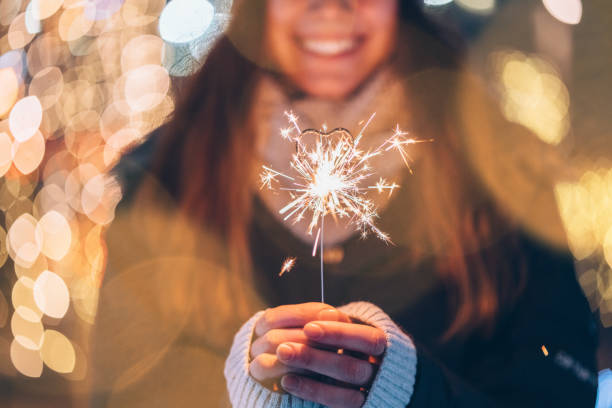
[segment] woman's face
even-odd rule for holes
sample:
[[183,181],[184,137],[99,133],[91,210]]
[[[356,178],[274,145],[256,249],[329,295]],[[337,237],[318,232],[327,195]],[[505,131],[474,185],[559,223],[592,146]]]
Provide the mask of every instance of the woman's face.
[[282,73],[303,91],[314,96],[333,99],[342,99],[354,90],[382,63],[388,58],[394,49],[398,22],[398,0],[268,0],[266,35],[266,49],[270,58],[276,63]]

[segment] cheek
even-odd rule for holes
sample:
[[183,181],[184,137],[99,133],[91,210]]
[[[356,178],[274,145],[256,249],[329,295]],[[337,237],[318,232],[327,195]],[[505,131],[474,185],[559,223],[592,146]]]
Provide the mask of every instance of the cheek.
[[285,67],[293,61],[292,54],[293,49],[292,29],[299,19],[300,13],[298,9],[292,1],[280,0],[269,0],[267,4],[266,19],[266,29],[264,39],[267,56],[269,58],[281,67]]

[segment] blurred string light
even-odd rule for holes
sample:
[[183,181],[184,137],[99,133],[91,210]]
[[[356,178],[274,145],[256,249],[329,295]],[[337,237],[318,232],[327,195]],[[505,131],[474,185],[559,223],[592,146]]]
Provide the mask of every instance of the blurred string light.
[[454,1],[452,0],[424,0],[424,4],[428,6],[440,6],[452,3]]
[[93,324],[105,257],[104,228],[113,220],[115,207],[121,197],[119,185],[108,173],[128,148],[143,142],[147,134],[166,120],[175,108],[170,77],[189,74],[199,67],[211,46],[230,20],[232,0],[1,0],[0,6],[0,196],[0,267],[13,272],[16,280],[9,293],[0,293],[0,329],[10,330],[12,340],[0,332],[0,354],[7,355],[18,372],[29,377],[40,377],[45,367],[72,379],[84,379],[87,358],[75,339],[69,339],[61,330],[61,320],[71,316],[87,324]]
[[579,268],[578,278],[593,310],[599,309],[602,323],[606,328],[612,326],[612,169],[602,169],[595,171],[586,171],[577,182],[565,182],[557,184],[555,191],[561,215],[567,234],[569,246],[576,259],[588,267]]
[[583,8],[581,0],[541,0],[546,10],[556,19],[566,24],[575,25],[581,21]]
[[456,4],[468,11],[478,14],[482,14],[485,15],[490,14],[495,11],[496,4],[496,0],[455,0]]
[[518,51],[498,51],[491,55],[490,61],[500,93],[503,113],[508,120],[523,125],[535,133],[542,141],[554,145],[559,144],[567,134],[570,128],[569,109],[569,93],[559,74],[551,64],[536,55],[530,56]]

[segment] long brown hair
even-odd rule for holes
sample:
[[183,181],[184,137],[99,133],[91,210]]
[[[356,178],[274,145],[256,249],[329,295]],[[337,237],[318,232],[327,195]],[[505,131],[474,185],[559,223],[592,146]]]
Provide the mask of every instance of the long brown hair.
[[[173,119],[167,127],[157,153],[154,173],[179,201],[182,210],[214,232],[229,245],[238,268],[248,271],[248,253],[247,230],[250,221],[251,189],[255,135],[251,121],[250,111],[258,76],[271,68],[263,57],[262,44],[265,0],[245,0],[236,6],[231,27],[212,49],[201,69],[189,82],[179,102]],[[428,240],[437,256],[437,271],[454,293],[454,318],[446,334],[447,338],[477,327],[491,329],[499,312],[500,304],[511,300],[520,281],[514,274],[501,271],[491,273],[500,261],[495,253],[483,253],[477,250],[487,245],[491,230],[505,223],[494,205],[472,198],[481,195],[478,187],[473,188],[469,166],[461,161],[461,147],[448,124],[447,106],[440,101],[448,100],[456,85],[452,80],[437,84],[438,94],[426,88],[431,82],[416,80],[410,92],[420,97],[416,113],[430,123],[427,129],[420,129],[437,139],[425,154],[426,158],[413,182],[421,195],[420,216],[416,218],[413,231],[406,234],[417,240]],[[451,43],[452,36],[429,20],[415,1],[400,1],[402,32],[407,30],[427,39],[427,47],[411,47],[410,55],[399,56],[398,69],[456,71],[460,69],[462,57],[461,47]]]

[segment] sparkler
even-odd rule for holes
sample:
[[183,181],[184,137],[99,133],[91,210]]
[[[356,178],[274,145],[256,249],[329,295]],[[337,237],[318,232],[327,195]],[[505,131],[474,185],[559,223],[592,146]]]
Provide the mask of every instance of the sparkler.
[[284,262],[281,268],[281,270],[279,274],[279,276],[281,276],[285,273],[288,272],[295,266],[296,258],[292,257],[293,258],[287,258]]
[[[314,242],[312,255],[316,256],[317,247],[320,243],[321,275],[321,301],[324,302],[324,265],[323,261],[324,221],[328,214],[335,220],[345,219],[359,231],[364,239],[370,233],[387,243],[391,242],[390,237],[376,226],[374,221],[378,216],[376,206],[367,196],[368,191],[374,190],[380,193],[387,191],[390,195],[400,186],[394,182],[389,183],[381,177],[375,185],[363,184],[376,173],[369,164],[371,159],[391,150],[398,151],[402,159],[411,172],[407,145],[428,141],[408,138],[406,133],[397,126],[393,134],[374,150],[362,151],[358,146],[369,124],[375,118],[375,112],[365,123],[356,137],[344,128],[337,128],[329,132],[324,128],[322,132],[312,129],[301,130],[294,114],[290,112],[285,112],[291,127],[281,130],[281,137],[296,144],[296,150],[289,165],[295,174],[289,175],[265,166],[260,176],[261,188],[275,189],[274,184],[279,184],[282,191],[288,191],[291,199],[287,205],[279,210],[285,221],[291,220],[296,223],[304,219],[309,213],[310,221],[307,231],[311,235],[316,228],[316,237]],[[280,275],[294,267],[295,258],[288,258],[283,265]],[[309,138],[315,142],[313,146],[308,145]]]

